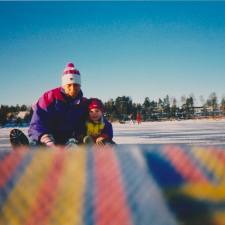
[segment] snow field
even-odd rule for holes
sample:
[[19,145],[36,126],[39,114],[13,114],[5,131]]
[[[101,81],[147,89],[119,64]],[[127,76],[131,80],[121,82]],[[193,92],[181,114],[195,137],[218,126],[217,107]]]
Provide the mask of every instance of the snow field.
[[[206,146],[215,145],[225,145],[225,119],[219,120],[199,120],[177,121],[153,122],[142,122],[139,126],[135,121],[135,125],[130,125],[129,122],[122,124],[113,124],[114,137],[113,140],[118,144],[177,144],[200,145],[208,145]],[[12,127],[7,127],[0,130],[0,150],[11,149],[9,141],[9,133]],[[30,127],[18,127],[26,134],[29,128]]]

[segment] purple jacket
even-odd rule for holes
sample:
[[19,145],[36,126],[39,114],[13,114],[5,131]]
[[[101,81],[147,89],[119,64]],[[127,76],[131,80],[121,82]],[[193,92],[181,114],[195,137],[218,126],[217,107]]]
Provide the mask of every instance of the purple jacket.
[[40,138],[45,134],[52,134],[55,140],[59,144],[65,144],[69,138],[80,135],[82,134],[85,128],[85,105],[87,99],[83,97],[81,89],[79,94],[75,100],[73,100],[66,95],[63,88],[59,87],[45,93],[38,101],[34,106],[34,111],[28,132],[29,136],[33,135],[33,138],[38,141],[40,141]]
[[110,139],[113,139],[113,130],[112,125],[109,121],[104,118],[105,127],[104,128],[102,131],[102,133],[103,133],[107,134]]

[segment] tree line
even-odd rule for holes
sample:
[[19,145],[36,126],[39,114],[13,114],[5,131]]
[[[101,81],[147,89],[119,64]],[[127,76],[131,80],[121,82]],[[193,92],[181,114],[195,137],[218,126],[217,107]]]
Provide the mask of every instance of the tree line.
[[[10,124],[13,123],[16,125],[21,125],[23,121],[27,123],[27,125],[30,121],[33,114],[33,108],[25,105],[19,106],[18,104],[15,106],[1,105],[0,108],[0,124],[3,126],[8,123]],[[20,117],[18,117],[18,114],[21,112],[26,112],[23,119]]]
[[[128,115],[132,115],[135,120],[137,113],[141,114],[143,120],[156,120],[160,118],[176,118],[180,115],[188,119],[194,117],[194,104],[196,100],[194,94],[190,94],[188,98],[184,95],[180,98],[181,106],[178,105],[178,100],[174,97],[170,97],[167,94],[164,99],[159,98],[158,101],[151,101],[149,97],[145,97],[143,104],[138,103],[138,104],[132,102],[132,98],[127,96],[117,97],[115,100],[111,99],[107,102],[104,103],[104,111],[107,119],[111,121],[116,120],[114,119],[121,120],[125,120],[124,121],[128,119]],[[200,96],[200,100],[202,105],[202,112],[204,116],[207,116],[209,107],[214,112],[219,109],[225,113],[225,97],[223,97],[219,108],[218,97],[214,91],[208,98],[207,100],[204,100],[203,96]]]
[[[115,100],[111,99],[104,103],[104,113],[107,119],[111,121],[117,120],[122,121],[129,120],[129,115],[132,115],[135,120],[137,113],[141,114],[143,120],[155,120],[159,118],[165,117],[170,118],[177,118],[178,114],[188,119],[189,118],[194,117],[194,104],[196,100],[194,94],[190,94],[188,98],[184,95],[180,97],[181,106],[178,105],[178,100],[174,97],[170,97],[167,94],[164,99],[159,98],[158,101],[150,100],[149,96],[145,98],[143,103],[133,103],[132,98],[128,96],[117,97]],[[15,106],[1,105],[0,110],[0,123],[3,127],[7,123],[22,124],[22,118],[18,117],[18,113],[22,111],[27,112],[26,113],[23,119],[26,123],[30,122],[33,112],[32,107],[24,105],[20,106],[18,104]],[[209,106],[213,111],[220,109],[225,113],[225,95],[222,99],[221,103],[218,105],[218,98],[215,92],[211,93],[206,101],[203,96],[199,97],[202,107],[203,115],[207,115]]]

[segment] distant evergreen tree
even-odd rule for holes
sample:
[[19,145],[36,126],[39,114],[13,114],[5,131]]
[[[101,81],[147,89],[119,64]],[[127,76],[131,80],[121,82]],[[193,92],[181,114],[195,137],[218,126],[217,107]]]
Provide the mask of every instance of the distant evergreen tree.
[[217,97],[215,92],[211,93],[209,97],[206,102],[206,103],[208,107],[212,107],[213,112],[214,111],[218,108]]
[[151,103],[149,97],[146,97],[144,101],[143,106],[146,110],[149,108]]
[[[214,92],[212,93],[211,93],[208,100],[207,101],[209,105],[210,103],[211,108],[212,106],[213,111],[217,111],[215,110],[218,109],[218,101],[217,103],[218,99],[217,96],[215,92]],[[214,112],[214,117],[216,115]]]
[[26,105],[22,105],[20,108],[20,111],[27,111],[27,109]]
[[4,111],[0,111],[0,123],[3,127],[7,122],[7,115]]
[[30,117],[28,112],[27,112],[24,117],[25,122],[28,124],[30,120]]
[[156,116],[154,114],[154,110],[156,110],[158,106],[157,102],[153,101],[151,101],[149,112],[150,116],[149,118],[151,119],[152,117],[152,113],[153,115],[153,119],[156,120]]
[[113,99],[110,99],[109,101],[105,103],[104,111],[108,114],[111,114],[115,109],[115,107]]
[[20,106],[17,104],[15,108],[16,112],[20,112]]
[[163,109],[164,105],[162,100],[160,99],[162,98],[159,98],[158,103],[159,117],[162,118]]
[[146,97],[143,104],[142,105],[143,108],[142,113],[144,117],[144,122],[146,118],[146,114],[148,111],[149,115],[149,120],[151,117],[151,108],[150,110],[151,103],[149,97]]
[[221,109],[223,112],[224,115],[225,113],[225,96],[223,96],[221,102]]
[[12,111],[8,117],[9,123],[13,123],[12,122],[15,117],[15,113],[13,112]]
[[110,122],[112,123],[114,120],[116,113],[116,111],[113,111],[110,117]]
[[16,124],[22,126],[22,120],[19,116],[16,121]]
[[202,107],[203,107],[203,110],[204,116],[207,116],[207,104],[205,102]]
[[7,115],[9,111],[9,107],[6,105],[1,105],[0,112],[0,123],[3,127],[7,122]]
[[186,99],[185,110],[186,118],[190,119],[189,118],[190,116],[189,112],[190,106],[190,99],[188,98]]
[[192,94],[190,94],[189,98],[189,102],[191,111],[190,114],[191,112],[193,119],[194,117],[194,102],[195,98],[193,92]]
[[174,119],[176,116],[177,108],[177,104],[176,106],[177,101],[174,96],[171,100],[172,105],[171,110],[171,114]]
[[166,113],[168,118],[170,117],[170,106],[169,97],[167,94],[166,98],[164,98],[163,104],[164,108],[163,109],[165,113]]
[[33,108],[31,106],[29,110],[29,114],[30,120],[31,120],[33,113]]

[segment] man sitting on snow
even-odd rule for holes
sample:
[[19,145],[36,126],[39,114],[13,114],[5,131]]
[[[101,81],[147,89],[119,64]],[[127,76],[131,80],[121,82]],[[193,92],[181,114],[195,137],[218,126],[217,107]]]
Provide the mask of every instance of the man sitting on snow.
[[83,94],[80,88],[81,84],[80,72],[75,68],[73,63],[69,63],[62,76],[62,86],[46,92],[37,102],[34,106],[34,111],[28,132],[30,145],[33,146],[43,144],[47,147],[53,147],[57,144],[64,145],[68,142],[69,138],[81,135],[85,124],[85,104],[87,99],[83,97]]

